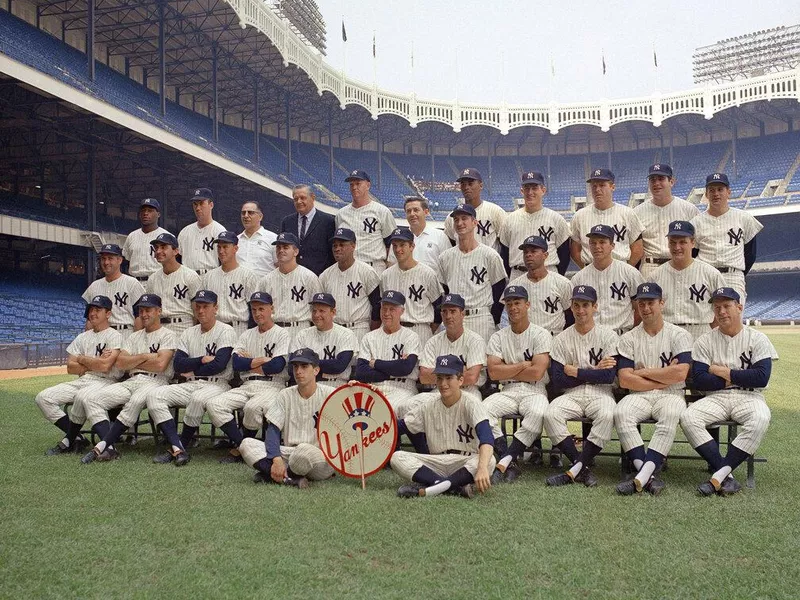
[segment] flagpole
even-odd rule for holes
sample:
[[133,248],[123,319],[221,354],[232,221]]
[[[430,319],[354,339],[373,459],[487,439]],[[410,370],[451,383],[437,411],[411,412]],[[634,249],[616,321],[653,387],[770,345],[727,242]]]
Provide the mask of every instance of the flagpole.
[[373,59],[373,84],[377,89],[377,71],[376,48],[376,32],[377,31],[373,30],[373,43],[372,47]]
[[554,61],[553,56],[551,51],[550,56],[550,62],[549,85],[549,103],[554,103],[554,84],[555,76]]
[[654,73],[654,82],[653,88],[655,93],[658,93],[659,82],[658,73],[658,67],[657,56],[655,46],[655,40],[653,43],[653,51]]
[[342,13],[342,24],[343,56],[343,60],[342,73],[345,74],[346,72],[347,48],[347,41],[345,25],[344,20],[344,16]]
[[608,84],[606,76],[607,68],[605,60],[604,47],[602,50],[601,48],[602,64],[603,81],[604,93],[604,98],[607,100],[609,97],[608,88]]

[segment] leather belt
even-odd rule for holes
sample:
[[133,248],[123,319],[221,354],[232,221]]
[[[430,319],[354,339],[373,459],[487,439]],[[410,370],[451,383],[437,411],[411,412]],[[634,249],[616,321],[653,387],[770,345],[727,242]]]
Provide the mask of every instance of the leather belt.
[[215,382],[222,381],[222,378],[218,377],[198,376],[194,376],[196,377],[191,377],[187,378],[187,381],[200,381]]
[[735,387],[726,388],[730,390],[735,390],[752,392],[756,391],[755,388],[747,388],[737,387],[733,386]]
[[512,267],[510,267],[514,270],[525,272],[527,271],[527,268],[523,266],[516,265]]
[[467,309],[464,310],[465,316],[468,316],[481,314],[485,314],[489,315],[490,311],[488,307],[479,307],[481,308]]
[[144,375],[148,377],[155,378],[160,376],[164,374],[160,373],[156,373],[143,371],[134,371],[130,373],[132,376],[139,375]]
[[417,325],[421,325],[423,323],[416,323],[404,321],[401,321],[400,324],[404,327],[413,327]]
[[121,331],[130,329],[134,326],[130,325],[126,325],[110,324],[110,327],[118,331]]
[[[184,319],[179,317],[178,318],[168,317],[161,317],[160,319],[160,323],[164,324],[175,323],[181,323],[185,320]],[[188,317],[186,320],[188,321]]]
[[644,260],[645,263],[649,263],[659,265],[665,264],[665,263],[669,262],[669,259],[663,258],[656,258],[646,257]]
[[207,273],[208,273],[209,269],[195,269],[195,271],[197,274],[202,276],[203,275]]
[[402,382],[404,383],[408,381],[408,379],[407,377],[399,378],[390,377],[387,381],[398,382]]
[[449,449],[444,452],[444,454],[453,455],[467,456],[471,456],[475,454],[474,452],[466,451],[462,451],[451,449]]
[[277,321],[273,324],[283,327],[309,326],[311,325],[311,321],[306,321],[284,322],[277,322]]
[[336,322],[336,324],[340,325],[346,328],[350,328],[358,326],[365,326],[369,327],[369,321],[363,321],[359,322]]
[[148,281],[149,277],[150,276],[136,276],[135,279],[140,282],[144,282]]
[[735,268],[729,267],[714,267],[721,273],[733,273],[738,272],[741,270]]
[[273,376],[249,376],[251,377],[242,378],[243,382],[250,381],[273,381]]

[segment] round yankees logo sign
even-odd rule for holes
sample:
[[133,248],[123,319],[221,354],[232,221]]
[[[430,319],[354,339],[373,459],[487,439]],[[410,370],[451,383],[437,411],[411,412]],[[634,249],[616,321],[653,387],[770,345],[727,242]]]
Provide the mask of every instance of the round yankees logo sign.
[[391,406],[386,398],[378,391],[364,384],[354,383],[340,386],[327,398],[319,412],[317,432],[319,445],[328,463],[339,473],[347,477],[360,478],[372,475],[384,467],[395,449],[397,440],[397,421]]

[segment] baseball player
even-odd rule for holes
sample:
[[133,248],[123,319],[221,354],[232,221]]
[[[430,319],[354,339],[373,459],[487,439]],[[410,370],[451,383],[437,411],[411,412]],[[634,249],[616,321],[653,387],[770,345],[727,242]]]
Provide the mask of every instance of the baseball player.
[[[485,401],[485,406],[490,418],[495,448],[499,457],[496,470],[492,476],[492,483],[515,481],[522,474],[516,461],[534,441],[541,437],[544,413],[548,403],[545,387],[547,380],[547,370],[549,366],[552,337],[548,331],[530,322],[528,317],[529,303],[526,288],[519,286],[507,286],[503,298],[510,325],[501,329],[492,336],[487,347],[487,369],[491,378],[503,384],[502,391],[491,395]],[[518,413],[524,417],[509,446],[500,425],[501,417]]]
[[270,405],[267,415],[268,422],[265,443],[250,437],[242,441],[240,449],[244,461],[256,470],[253,482],[270,482],[302,488],[308,488],[308,480],[325,480],[335,475],[333,469],[327,462],[319,446],[316,431],[317,414],[327,398],[335,389],[316,382],[319,366],[319,357],[312,349],[302,348],[292,353],[288,359],[297,385],[281,390]]
[[154,249],[154,256],[161,266],[159,270],[150,275],[147,282],[146,289],[148,293],[158,295],[162,300],[161,323],[178,335],[194,325],[191,299],[201,287],[201,278],[197,273],[176,261],[179,253],[177,238],[169,232],[158,235],[151,243]]
[[120,334],[108,325],[112,310],[112,301],[107,297],[100,295],[90,299],[86,306],[85,317],[92,327],[77,336],[66,349],[68,355],[67,372],[72,375],[78,375],[77,379],[61,383],[43,390],[37,394],[35,401],[45,417],[65,433],[65,437],[54,447],[47,451],[48,456],[71,452],[80,448],[84,440],[79,434],[86,417],[83,409],[74,407],[69,418],[61,406],[76,403],[84,396],[90,397],[116,381],[121,373],[113,367],[122,343]]
[[696,232],[695,238],[698,250],[698,258],[717,268],[723,276],[727,286],[734,288],[739,294],[743,306],[746,301],[745,277],[756,260],[756,236],[764,227],[750,212],[730,207],[728,203],[730,196],[729,178],[723,173],[713,173],[706,177],[706,196],[708,200],[708,209],[691,220]]
[[186,226],[180,232],[177,238],[182,255],[182,264],[202,276],[208,271],[220,265],[213,247],[213,242],[221,232],[227,230],[224,226],[213,220],[214,195],[209,188],[197,188],[191,200],[196,222]]
[[[176,466],[182,466],[190,462],[186,447],[198,430],[208,402],[230,389],[228,381],[232,377],[231,355],[237,338],[232,327],[216,320],[217,308],[217,296],[213,291],[200,289],[192,299],[192,307],[198,324],[184,331],[179,338],[173,364],[174,371],[185,378],[186,382],[157,388],[147,395],[148,412],[152,420],[161,430],[170,445],[168,452],[155,456],[152,462],[164,464],[174,461]],[[176,424],[168,408],[177,406],[186,408],[182,433],[178,436]]]
[[435,270],[430,267],[415,260],[413,256],[414,248],[414,235],[409,228],[396,228],[390,238],[391,246],[398,263],[386,269],[381,275],[380,288],[382,292],[389,290],[399,290],[405,292],[407,300],[401,325],[411,328],[418,335],[423,346],[438,328],[441,321],[439,310],[442,294],[442,288]]
[[[135,318],[132,305],[145,291],[144,286],[134,278],[121,272],[121,267],[123,259],[121,248],[115,244],[103,244],[99,252],[100,264],[104,277],[91,283],[82,296],[84,301],[89,302],[94,296],[104,296],[112,299],[113,305],[109,323],[110,327],[119,331],[124,341],[133,331],[135,326],[138,330],[142,326]],[[86,329],[90,329],[91,325],[87,320]]]
[[160,203],[155,198],[146,198],[141,201],[138,215],[141,227],[128,234],[122,248],[122,254],[128,262],[128,274],[144,284],[150,275],[161,267],[155,259],[153,247],[149,243],[162,233],[168,233],[167,230],[158,225],[160,214]]
[[[473,233],[477,241],[499,252],[500,248],[499,236],[502,230],[507,214],[505,210],[496,204],[481,199],[483,184],[482,176],[478,170],[473,168],[467,168],[462,170],[457,182],[460,186],[461,192],[464,199],[464,206],[469,205],[475,210],[476,227]],[[459,238],[452,214],[445,219],[444,232],[455,246]]]
[[512,279],[521,273],[512,273],[517,270],[523,274],[528,270],[524,260],[523,242],[533,233],[546,241],[546,269],[564,275],[570,262],[569,247],[570,232],[569,226],[563,216],[543,205],[543,199],[547,191],[543,174],[536,172],[523,173],[521,189],[525,204],[507,216],[500,235],[501,253],[508,268]]
[[352,202],[339,210],[336,215],[336,227],[351,229],[357,237],[356,258],[375,268],[376,273],[380,274],[387,266],[387,255],[388,239],[396,227],[396,222],[389,208],[371,199],[369,190],[371,185],[370,177],[364,170],[353,170],[345,180],[350,186]]
[[319,361],[319,378],[322,382],[335,388],[347,383],[350,379],[351,368],[358,353],[359,342],[355,334],[347,328],[334,322],[336,311],[336,300],[331,294],[319,292],[312,297],[311,301],[313,326],[302,330],[296,336],[294,349],[303,348],[309,348],[313,350],[321,357]]
[[598,292],[598,313],[596,317],[597,324],[611,327],[619,334],[629,331],[639,320],[633,309],[631,294],[643,281],[640,273],[632,266],[620,260],[613,258],[615,233],[611,226],[599,224],[591,229],[587,236],[592,255],[592,262],[576,274],[572,279],[572,285],[589,285]]
[[263,214],[259,204],[254,201],[248,201],[242,205],[240,213],[241,222],[244,228],[243,232],[238,235],[239,241],[238,245],[237,260],[241,266],[248,268],[259,276],[264,276],[275,269],[275,252],[272,244],[277,237],[275,233],[266,229],[261,225]]
[[457,293],[463,297],[466,305],[465,314],[465,326],[480,334],[487,342],[496,329],[502,315],[503,306],[500,300],[506,284],[506,276],[501,257],[490,246],[478,242],[474,234],[477,224],[476,209],[470,204],[465,204],[456,208],[451,214],[453,225],[458,236],[458,244],[441,255],[439,265],[439,277],[446,287],[446,293]]
[[[686,407],[684,389],[691,362],[692,337],[686,330],[664,321],[662,313],[664,302],[660,285],[647,281],[636,289],[635,303],[642,320],[638,326],[621,337],[618,348],[617,369],[620,387],[630,391],[614,408],[614,422],[622,448],[638,473],[634,478],[620,483],[616,489],[620,495],[629,495],[645,491],[656,496],[664,489],[664,482],[656,477],[672,445],[681,414]],[[646,451],[637,425],[642,421],[651,418],[656,419],[655,430]]]
[[381,327],[365,335],[361,342],[355,372],[355,379],[361,382],[375,384],[391,405],[398,418],[402,419],[411,405],[410,399],[417,394],[416,386],[418,377],[418,357],[421,351],[421,346],[418,336],[410,329],[400,325],[406,301],[402,293],[395,290],[388,290],[382,294],[380,311]]
[[716,268],[703,261],[695,260],[692,256],[695,245],[695,229],[690,221],[674,221],[669,224],[668,243],[671,258],[668,262],[658,267],[652,274],[652,280],[662,288],[664,302],[663,319],[687,330],[695,340],[701,335],[708,332],[714,317],[712,307],[709,301],[712,291],[724,286],[724,279]]
[[[718,327],[700,337],[693,346],[692,360],[693,387],[706,393],[703,398],[691,404],[681,415],[681,426],[689,442],[714,471],[709,481],[703,483],[696,489],[701,496],[709,496],[716,493],[725,496],[740,492],[741,486],[733,477],[732,472],[755,453],[764,437],[771,418],[763,393],[769,382],[775,349],[766,335],[742,324],[742,306],[738,291],[728,286],[715,290],[712,295],[713,309]],[[706,428],[712,423],[728,419],[735,420],[742,425],[741,432],[729,443],[726,457],[721,456],[718,443],[713,439]]]
[[429,394],[398,425],[415,435],[424,434],[427,453],[396,451],[391,458],[391,468],[411,484],[400,487],[397,492],[399,497],[430,497],[446,493],[470,498],[474,495],[473,484],[482,494],[492,486],[489,476],[495,465],[489,417],[479,398],[462,391],[464,365],[459,357],[451,354],[438,357],[433,371],[436,377],[437,393]]
[[662,162],[650,166],[648,172],[648,186],[651,197],[634,208],[634,213],[638,218],[643,228],[642,237],[644,255],[640,265],[641,274],[646,281],[652,281],[654,271],[661,265],[669,261],[670,255],[667,241],[668,225],[674,221],[690,221],[699,214],[697,206],[692,203],[672,195],[675,180],[671,166]]
[[287,330],[290,337],[290,348],[297,332],[309,326],[311,314],[309,298],[322,291],[318,277],[310,270],[298,264],[299,242],[296,236],[289,232],[281,232],[273,243],[276,247],[276,258],[278,267],[262,280],[260,287],[271,295],[275,302],[274,318],[277,325]]
[[[612,388],[616,372],[616,356],[619,338],[611,328],[595,324],[594,316],[598,309],[597,291],[589,285],[578,285],[572,291],[572,309],[576,323],[557,336],[552,344],[550,378],[554,387],[565,391],[548,405],[544,415],[544,425],[553,446],[559,448],[573,464],[567,472],[548,477],[546,481],[548,486],[559,486],[579,482],[590,488],[597,485],[597,478],[587,467],[610,439],[613,424],[615,403]],[[567,420],[580,417],[587,417],[593,420],[591,431],[583,443],[582,449],[579,453],[567,427]]]
[[[114,445],[126,430],[137,422],[141,411],[145,408],[148,394],[156,387],[168,385],[173,375],[172,361],[177,345],[177,336],[170,330],[160,325],[162,299],[154,294],[143,294],[134,305],[144,328],[132,333],[123,344],[115,363],[115,367],[130,374],[128,379],[105,387],[90,396],[81,398],[87,419],[101,439],[81,460],[84,465],[95,461],[110,461],[118,458],[119,454]],[[109,423],[109,409],[123,407],[113,423]]]
[[591,263],[592,256],[587,239],[588,233],[597,224],[608,225],[614,231],[614,247],[613,258],[635,266],[640,260],[643,254],[643,243],[641,239],[643,227],[632,208],[613,202],[613,192],[615,188],[615,176],[609,169],[594,169],[588,181],[594,203],[576,212],[571,222],[571,258],[581,268]]
[[[413,256],[415,260],[428,266],[435,270],[437,267],[439,255],[452,246],[451,242],[444,232],[434,224],[425,222],[430,216],[429,204],[427,198],[416,196],[406,197],[404,204],[404,209],[409,227],[413,234],[414,249]],[[389,256],[389,262],[397,262],[390,247]]]
[[419,383],[433,386],[437,381],[434,371],[437,357],[445,355],[457,355],[464,365],[462,391],[480,397],[481,393],[479,387],[485,384],[486,378],[485,368],[486,364],[486,343],[478,333],[464,327],[465,301],[459,294],[448,294],[443,297],[441,311],[443,330],[432,337],[424,346],[419,365]]
[[201,278],[201,288],[214,291],[219,300],[217,319],[222,322],[231,325],[236,333],[237,337],[241,335],[247,330],[250,316],[248,300],[259,287],[259,276],[249,269],[238,263],[239,238],[234,232],[224,231],[219,234],[214,242],[216,246],[220,266],[209,271]]
[[325,270],[318,278],[323,291],[339,298],[335,322],[353,331],[360,343],[364,335],[379,325],[380,300],[379,277],[373,268],[366,263],[355,258],[356,236],[352,230],[345,228],[337,228],[332,239],[332,250],[336,263]]

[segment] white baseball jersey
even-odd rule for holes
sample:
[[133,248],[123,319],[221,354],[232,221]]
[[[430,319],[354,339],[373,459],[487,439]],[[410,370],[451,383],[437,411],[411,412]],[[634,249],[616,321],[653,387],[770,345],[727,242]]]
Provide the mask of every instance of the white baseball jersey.
[[671,201],[665,206],[658,206],[653,203],[651,198],[634,208],[634,212],[640,222],[643,229],[642,234],[644,257],[666,259],[670,258],[667,235],[669,224],[674,221],[690,221],[700,213],[697,206],[690,202],[673,196]]
[[[499,237],[507,217],[507,212],[495,203],[483,200],[476,210],[477,226],[475,230],[475,236],[478,241],[499,252]],[[452,216],[448,215],[444,224],[444,232],[450,240],[457,242],[457,237]]]
[[479,244],[475,249],[465,253],[460,250],[458,246],[452,247],[441,255],[439,263],[439,278],[448,288],[450,293],[460,294],[463,298],[467,309],[473,309],[481,307],[491,307],[494,302],[492,291],[492,287],[495,283],[505,280],[506,275],[502,260],[497,252],[487,245]]
[[[618,354],[634,362],[634,369],[649,368],[662,368],[670,366],[670,364],[679,354],[691,352],[693,343],[693,337],[686,330],[665,321],[661,330],[653,336],[646,332],[642,324],[621,336],[618,345]],[[685,381],[669,385],[661,392],[677,392],[685,388]]]
[[[596,324],[590,331],[583,335],[578,332],[573,324],[553,339],[551,355],[551,359],[565,365],[573,365],[580,369],[587,369],[594,368],[603,358],[615,356],[618,352],[619,337],[611,328]],[[612,384],[584,384],[584,388],[588,385],[592,390],[603,391],[608,395],[612,394]]]
[[381,294],[388,290],[399,291],[405,295],[406,301],[402,318],[402,322],[430,324],[434,321],[434,312],[433,303],[442,296],[443,290],[435,270],[425,264],[419,263],[410,269],[404,270],[395,264],[381,273],[380,280],[380,288]]
[[565,320],[564,311],[571,306],[572,285],[569,279],[557,273],[548,271],[544,278],[536,282],[530,279],[527,273],[522,274],[508,284],[525,288],[528,292],[530,307],[528,313],[530,321],[555,335],[563,330],[565,326]]
[[108,322],[113,326],[119,326],[124,325],[133,326],[134,321],[133,310],[133,305],[145,292],[145,287],[132,276],[121,274],[118,278],[110,282],[104,277],[91,283],[81,297],[88,303],[94,296],[101,295],[108,297],[112,302],[112,310]]
[[123,257],[129,262],[128,274],[136,278],[145,278],[162,267],[154,257],[154,249],[150,242],[163,233],[170,233],[162,227],[158,227],[152,231],[146,234],[141,228],[135,230],[128,234],[122,248]]
[[614,202],[610,208],[603,210],[598,209],[593,205],[586,206],[576,212],[571,222],[571,239],[582,245],[581,258],[585,265],[592,262],[592,256],[589,250],[589,239],[587,235],[593,227],[599,224],[611,226],[615,232],[613,258],[626,262],[630,257],[630,245],[638,239],[643,233],[643,227],[633,209]]
[[261,291],[266,291],[272,296],[274,304],[274,322],[288,322],[311,321],[311,309],[309,302],[313,295],[322,291],[318,277],[312,271],[298,264],[290,273],[284,273],[277,268],[261,280]]
[[[132,356],[141,354],[152,353],[156,353],[162,350],[174,350],[177,348],[178,338],[172,330],[162,326],[152,332],[148,332],[144,329],[135,332],[129,336],[122,346],[122,350],[126,352]],[[173,367],[171,361],[160,377],[166,383],[174,376]],[[132,374],[148,372],[135,368],[129,371]]]
[[258,286],[260,282],[259,276],[249,269],[240,265],[236,268],[226,272],[221,266],[207,272],[201,279],[202,289],[207,289],[216,293],[218,298],[218,305],[217,320],[230,324],[236,321],[247,323],[250,315],[248,302],[251,295],[259,290]]
[[354,364],[358,355],[359,343],[355,334],[350,329],[334,323],[332,328],[326,331],[319,330],[315,325],[302,330],[296,335],[291,351],[303,348],[309,348],[317,352],[321,360],[335,360],[338,354],[349,351],[354,353],[350,364],[341,373],[324,375],[322,377],[339,385],[347,382],[350,378],[350,366]]
[[695,238],[698,251],[698,258],[716,267],[731,268],[743,271],[745,267],[744,252],[744,245],[752,240],[761,230],[763,226],[752,214],[746,211],[730,207],[727,212],[717,217],[712,216],[707,212],[701,213],[691,221],[695,228]]
[[[374,360],[398,360],[405,355],[421,355],[422,349],[418,335],[410,329],[402,327],[395,333],[388,334],[381,327],[366,334],[361,341],[358,358],[368,361]],[[377,384],[381,387],[394,388],[405,390],[416,390],[416,383],[418,379],[418,362],[411,373],[401,381],[386,380]]]
[[193,313],[191,305],[191,299],[201,287],[201,278],[196,272],[185,266],[181,266],[175,271],[167,275],[162,268],[150,275],[146,287],[147,292],[160,296],[162,300],[162,318],[186,318],[191,324],[193,317]]
[[302,398],[296,385],[280,391],[270,404],[265,416],[269,423],[274,425],[282,432],[282,446],[296,446],[303,443],[310,444],[318,447],[316,424],[318,414],[328,396],[333,392],[335,388],[318,384],[314,393],[308,398]]
[[[511,364],[532,360],[535,355],[551,352],[553,338],[549,331],[530,322],[527,329],[519,334],[515,333],[510,326],[502,328],[492,335],[487,346],[487,355],[499,358],[506,364]],[[546,394],[545,386],[549,380],[546,372],[542,379],[535,383],[523,382],[512,380],[503,383],[503,391],[505,392],[521,388],[529,389],[531,393]]]
[[[748,326],[744,326],[738,334],[732,337],[725,334],[716,328],[701,336],[696,340],[692,349],[692,360],[710,365],[714,364],[724,366],[736,370],[749,368],[761,360],[770,359],[776,355],[776,350],[766,335]],[[708,395],[727,391],[705,392]]]
[[698,260],[693,260],[689,266],[681,270],[676,270],[669,262],[657,267],[651,279],[662,288],[662,296],[664,301],[663,316],[666,321],[683,326],[691,324],[709,324],[714,320],[713,307],[709,302],[711,294],[714,290],[725,285],[723,278],[717,269],[705,262]]
[[522,207],[509,214],[506,218],[500,236],[500,242],[509,249],[509,265],[513,267],[517,266],[524,267],[523,251],[518,248],[528,236],[537,235],[545,239],[548,245],[548,256],[545,262],[546,266],[551,267],[557,266],[559,262],[557,250],[570,236],[569,226],[562,215],[546,207],[531,213]]
[[431,393],[423,402],[416,404],[404,418],[405,425],[412,434],[424,432],[427,442],[430,454],[442,454],[452,451],[465,454],[478,454],[480,442],[475,428],[479,423],[489,420],[489,416],[479,396],[473,395],[462,390],[461,399],[451,406],[447,408],[441,400],[441,394],[437,392]]
[[337,264],[331,265],[320,275],[319,279],[323,291],[334,296],[337,305],[336,309],[335,322],[347,326],[353,323],[369,323],[371,316],[371,305],[368,297],[379,285],[379,276],[373,268],[362,261],[357,260],[347,269],[342,271]]
[[611,264],[602,271],[597,269],[592,263],[588,265],[572,277],[572,286],[589,285],[597,291],[598,301],[598,311],[595,316],[595,322],[599,325],[604,325],[616,330],[628,330],[633,327],[634,317],[631,296],[635,295],[638,285],[644,282],[639,271],[621,260],[612,260]]
[[336,215],[336,228],[342,227],[350,229],[355,233],[357,240],[355,254],[357,259],[371,264],[386,260],[387,250],[384,239],[390,237],[397,225],[390,209],[376,201],[371,201],[364,206],[356,208],[351,203],[341,208]]
[[206,271],[220,266],[214,242],[220,233],[226,230],[224,226],[213,220],[207,226],[200,228],[196,222],[188,225],[181,230],[178,236],[178,243],[183,265],[195,271]]
[[[98,332],[87,330],[79,334],[67,347],[66,351],[69,355],[78,356],[100,357],[104,351],[120,349],[122,345],[122,337],[119,332],[110,327]],[[122,371],[113,366],[109,373],[105,373],[94,371],[88,371],[81,377],[92,379],[114,381],[121,377]]]
[[[236,344],[236,335],[232,327],[217,320],[214,325],[208,332],[203,332],[199,324],[188,329],[180,335],[176,350],[184,352],[191,358],[196,358],[206,356],[215,356],[218,351],[227,347],[233,349]],[[233,374],[232,361],[229,360],[224,370],[213,376],[225,381],[229,380]]]
[[[260,332],[258,327],[251,328],[244,332],[236,342],[233,352],[240,355],[245,353],[252,358],[265,357],[272,358],[289,356],[290,336],[288,332],[279,326],[275,325],[264,332]],[[272,376],[273,381],[285,384],[289,379],[288,368]],[[259,374],[242,371],[241,375],[244,380],[253,375],[260,376]]]
[[272,244],[277,238],[277,234],[262,227],[248,237],[244,231],[238,235],[239,243],[238,241],[237,261],[240,265],[249,269],[260,276],[264,276],[275,269],[275,248]]
[[481,364],[482,368],[475,386],[465,386],[461,390],[481,396],[478,388],[484,384],[486,379],[486,343],[481,335],[469,329],[464,328],[462,335],[453,341],[449,339],[445,330],[434,335],[425,345],[419,363],[421,367],[433,369],[436,365],[436,359],[440,356],[451,354],[459,357],[467,369]]

